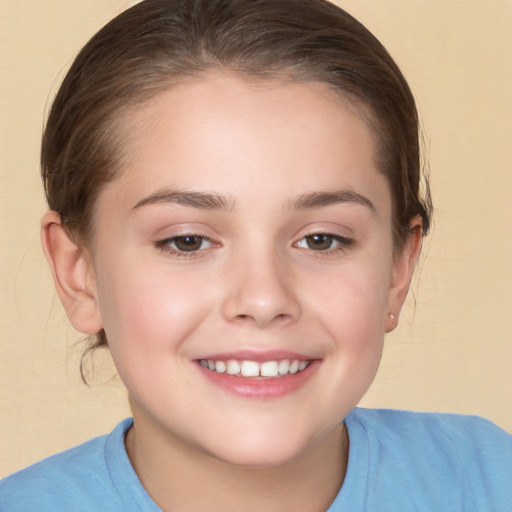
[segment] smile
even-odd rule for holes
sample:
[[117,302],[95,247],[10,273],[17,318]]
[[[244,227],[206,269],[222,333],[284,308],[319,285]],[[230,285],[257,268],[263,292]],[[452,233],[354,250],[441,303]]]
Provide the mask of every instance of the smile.
[[220,374],[226,374],[234,376],[258,378],[276,378],[299,373],[307,368],[311,361],[307,361],[295,359],[286,359],[261,362],[246,360],[241,361],[232,359],[226,361],[206,359],[202,359],[198,361],[202,367]]

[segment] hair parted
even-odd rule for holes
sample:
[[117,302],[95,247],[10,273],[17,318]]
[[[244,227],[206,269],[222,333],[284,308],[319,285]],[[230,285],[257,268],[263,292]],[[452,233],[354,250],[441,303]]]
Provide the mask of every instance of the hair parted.
[[[225,70],[258,80],[273,79],[323,82],[362,108],[375,137],[377,169],[387,177],[393,200],[393,232],[395,247],[400,248],[408,237],[411,218],[421,216],[423,233],[429,231],[432,208],[427,178],[422,174],[418,115],[413,96],[400,70],[381,43],[360,23],[342,9],[325,0],[144,0],[117,16],[98,32],[81,50],[67,73],[51,107],[42,141],[41,172],[49,207],[60,214],[63,224],[77,244],[87,245],[93,234],[93,210],[99,191],[121,171],[119,163],[123,152],[123,142],[119,128],[120,119],[126,111],[149,100],[175,84],[214,69]],[[102,330],[90,350],[108,343]]]

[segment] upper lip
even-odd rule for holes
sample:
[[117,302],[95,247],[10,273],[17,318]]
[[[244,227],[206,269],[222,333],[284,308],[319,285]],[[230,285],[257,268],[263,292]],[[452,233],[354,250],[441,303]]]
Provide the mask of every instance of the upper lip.
[[197,358],[199,360],[214,360],[225,361],[229,359],[243,361],[245,360],[259,362],[282,360],[286,359],[304,361],[309,361],[320,358],[317,356],[313,356],[287,350],[255,350],[247,349],[228,352],[216,353],[207,355]]

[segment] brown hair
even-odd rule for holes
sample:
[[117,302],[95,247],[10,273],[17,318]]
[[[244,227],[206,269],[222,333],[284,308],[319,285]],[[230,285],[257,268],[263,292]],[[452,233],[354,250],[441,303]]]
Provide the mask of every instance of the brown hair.
[[[42,142],[41,171],[49,207],[59,213],[65,227],[78,244],[88,242],[92,233],[92,213],[96,198],[102,186],[114,178],[123,148],[115,124],[127,110],[148,100],[186,77],[196,76],[212,68],[222,68],[257,79],[280,78],[323,82],[362,105],[375,136],[379,171],[388,178],[393,200],[393,232],[395,247],[400,248],[408,236],[410,219],[420,215],[424,234],[429,230],[432,209],[427,179],[422,180],[417,109],[411,92],[400,70],[381,43],[360,23],[343,10],[324,0],[145,0],[119,15],[98,32],[79,53],[66,76],[51,108]],[[106,344],[105,332],[101,331],[91,349]]]

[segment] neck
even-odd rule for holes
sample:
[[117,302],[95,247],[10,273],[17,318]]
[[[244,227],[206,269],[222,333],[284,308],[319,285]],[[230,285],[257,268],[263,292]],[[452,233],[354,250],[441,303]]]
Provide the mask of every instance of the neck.
[[246,511],[287,512],[297,511],[318,512],[325,511],[336,497],[345,476],[348,456],[348,437],[345,426],[342,424],[309,450],[295,459],[279,466],[254,468],[228,464],[200,451],[157,429],[149,429],[134,413],[134,426],[128,433],[125,441],[129,458],[144,487],[152,498],[164,512],[196,512],[201,509],[216,512]]

